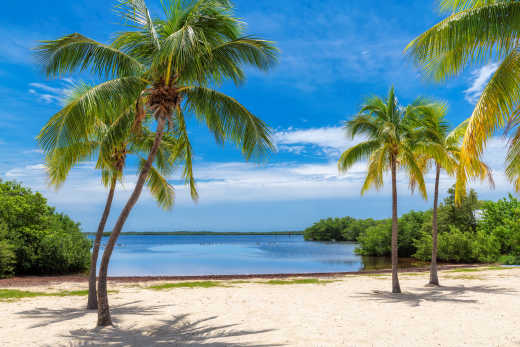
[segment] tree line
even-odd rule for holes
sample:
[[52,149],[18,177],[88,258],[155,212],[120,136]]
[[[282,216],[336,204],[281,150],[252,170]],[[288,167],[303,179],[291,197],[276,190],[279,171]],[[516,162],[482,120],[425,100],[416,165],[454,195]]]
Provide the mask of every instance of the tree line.
[[[444,202],[439,205],[438,214],[438,260],[459,263],[498,262],[509,265],[520,264],[520,225],[517,220],[520,216],[520,202],[511,195],[498,201],[479,201],[476,192],[472,190],[462,198],[461,203],[455,204],[455,188],[450,188]],[[389,256],[391,252],[391,219],[357,219],[350,217],[330,218],[321,220],[304,231],[304,236],[307,241],[341,241],[358,242],[360,246],[355,250],[358,254],[366,256]],[[411,257],[424,261],[431,261],[432,253],[432,238],[431,229],[433,214],[431,209],[426,211],[411,211],[402,215],[398,220],[399,236],[398,253],[399,257]]]

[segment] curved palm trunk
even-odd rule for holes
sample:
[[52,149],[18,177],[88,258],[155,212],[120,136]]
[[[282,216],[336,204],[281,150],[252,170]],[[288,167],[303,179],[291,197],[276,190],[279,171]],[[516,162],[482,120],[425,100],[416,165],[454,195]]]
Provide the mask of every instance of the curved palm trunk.
[[99,223],[92,252],[89,276],[89,292],[88,296],[87,309],[92,310],[96,310],[98,307],[96,287],[97,260],[101,241],[106,223],[110,212],[115,190],[117,180],[116,180],[115,176],[112,180],[109,192],[102,217]]
[[118,237],[132,209],[139,198],[151,167],[153,163],[164,133],[165,124],[166,120],[163,116],[159,116],[156,133],[153,145],[146,162],[139,176],[134,190],[127,203],[123,209],[115,225],[103,254],[99,272],[98,289],[98,326],[105,326],[112,325],[107,292],[107,275],[110,258]]
[[392,185],[392,234],[391,247],[392,269],[392,293],[401,293],[401,291],[398,276],[398,225],[397,202],[397,196],[396,177],[397,171],[395,158],[391,158],[391,163]]
[[437,218],[438,202],[439,186],[440,172],[441,168],[437,163],[436,168],[436,178],[435,182],[434,203],[433,210],[432,233],[432,256],[431,263],[430,280],[429,284],[439,286],[439,283],[437,269],[437,259],[438,237],[438,227]]

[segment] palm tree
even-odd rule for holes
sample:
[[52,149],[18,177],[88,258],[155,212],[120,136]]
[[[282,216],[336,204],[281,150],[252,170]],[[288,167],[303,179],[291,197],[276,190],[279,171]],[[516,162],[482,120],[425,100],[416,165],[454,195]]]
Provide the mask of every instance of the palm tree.
[[[460,150],[460,142],[466,130],[467,125],[467,121],[462,123],[450,132],[448,124],[445,119],[447,111],[447,106],[442,103],[431,103],[421,108],[420,112],[423,116],[420,120],[420,126],[424,128],[424,134],[427,135],[427,141],[422,142],[416,149],[419,159],[419,165],[426,170],[432,166],[435,168],[435,174],[434,197],[432,219],[432,254],[429,285],[439,286],[439,282],[437,270],[437,252],[438,248],[437,244],[438,236],[437,218],[439,189],[439,185],[441,170],[443,170],[450,176],[454,176],[459,168]],[[474,165],[481,166],[481,180],[488,178],[492,186],[493,180],[491,175],[491,171],[486,164],[475,158],[473,159]]]
[[[520,51],[518,23],[520,22],[520,2],[511,0],[440,0],[440,10],[453,12],[449,17],[434,26],[411,42],[405,49],[426,72],[428,76],[438,80],[443,80],[450,76],[459,74],[468,66],[475,64],[485,64],[495,60],[500,60],[498,67],[484,89],[469,120],[462,144],[460,159],[465,164],[460,166],[457,175],[457,197],[463,196],[466,190],[466,183],[469,178],[481,175],[478,166],[471,165],[471,159],[482,155],[487,139],[495,133],[498,128],[503,127],[512,119],[520,103]],[[520,159],[513,147],[509,147],[506,159],[506,173],[510,181],[514,183],[520,172],[514,163]],[[520,189],[516,184],[515,189]]]
[[[126,125],[114,122],[116,117],[107,110],[104,114],[93,119],[92,131],[87,138],[77,142],[69,142],[64,146],[54,148],[46,154],[46,163],[50,184],[59,189],[66,180],[71,169],[83,161],[97,157],[96,167],[102,171],[102,184],[110,187],[103,213],[100,219],[93,246],[89,274],[89,289],[87,309],[97,309],[96,271],[99,249],[106,223],[109,216],[118,180],[122,181],[127,155],[137,154],[153,139],[148,129],[139,129],[138,134],[129,133],[130,128],[126,126],[126,134],[120,138],[120,142],[113,148],[114,143],[105,140]],[[167,174],[171,171],[174,160],[168,161],[163,159],[170,156],[176,145],[170,135],[161,143],[160,154],[154,164],[160,169],[152,168],[148,182],[150,191],[160,206],[166,209],[172,209],[174,200],[174,192],[173,188],[162,174]],[[59,112],[44,126],[38,137],[40,141],[47,138],[49,132],[56,131],[63,133],[68,130],[63,126],[56,130],[55,126],[66,122],[66,118],[71,116],[66,110],[90,91],[91,87],[86,84],[78,84],[69,91],[69,96],[65,103],[64,112]]]
[[345,151],[339,159],[338,166],[340,173],[346,173],[356,162],[368,160],[368,171],[361,191],[362,195],[372,186],[379,190],[383,185],[383,174],[390,169],[392,185],[392,293],[401,293],[398,276],[398,226],[397,203],[397,173],[399,169],[404,169],[417,185],[423,197],[427,196],[422,172],[416,160],[415,150],[419,143],[421,137],[415,127],[419,107],[423,101],[419,99],[411,105],[406,107],[399,106],[393,86],[386,100],[376,97],[372,97],[366,100],[359,113],[351,120],[347,121],[345,126],[348,136],[354,138],[358,136],[362,137],[363,141]]
[[[139,198],[164,135],[174,127],[178,129],[177,140],[182,151],[185,168],[183,173],[192,195],[196,194],[192,172],[192,149],[188,134],[185,115],[191,114],[208,127],[218,142],[231,141],[241,149],[246,159],[264,156],[273,148],[268,127],[236,100],[210,87],[231,79],[237,85],[245,81],[244,64],[266,71],[276,63],[277,50],[271,42],[243,35],[243,25],[233,14],[233,7],[229,0],[162,0],[163,18],[152,19],[144,0],[119,0],[117,9],[132,30],[119,33],[110,45],[102,44],[79,34],[72,34],[53,41],[45,41],[38,48],[39,57],[48,76],[52,77],[71,72],[88,70],[101,76],[107,77],[107,81],[96,86],[72,108],[82,116],[71,119],[69,138],[84,137],[88,130],[89,118],[108,107],[112,108],[124,117],[125,111],[134,110],[135,122],[139,122],[149,113],[157,122],[155,137],[147,158],[143,164],[134,190],[116,222],[104,252],[99,270],[98,293],[98,326],[112,325],[107,294],[107,272],[110,258],[118,237],[132,209]],[[46,142],[62,141],[52,137]]]

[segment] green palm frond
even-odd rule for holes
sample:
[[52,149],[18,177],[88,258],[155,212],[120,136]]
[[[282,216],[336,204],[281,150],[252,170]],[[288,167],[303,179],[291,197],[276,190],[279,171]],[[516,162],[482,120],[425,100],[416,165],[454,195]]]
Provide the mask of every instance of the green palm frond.
[[469,9],[476,8],[497,3],[501,2],[510,1],[508,0],[440,0],[439,6],[441,11],[446,12],[458,12]]
[[492,77],[483,92],[468,122],[467,129],[463,142],[462,153],[462,160],[468,160],[472,157],[481,155],[483,151],[487,139],[494,134],[499,127],[503,127],[507,124],[509,116],[516,108],[520,101],[520,50],[514,50],[504,60]]
[[338,168],[340,173],[345,173],[356,163],[368,159],[381,145],[380,141],[376,140],[371,140],[356,145],[343,152],[338,161]]
[[75,33],[52,41],[42,41],[40,45],[36,48],[36,55],[47,76],[51,77],[55,77],[76,72],[90,71],[100,76],[107,78],[113,77],[134,76],[141,74],[144,70],[144,66],[136,59],[111,46],[105,45],[79,34]]
[[[175,198],[175,191],[172,185],[169,184],[167,179],[163,176],[161,174],[156,168],[152,166],[149,172],[146,182],[148,189],[149,187],[150,192],[157,202],[159,206],[166,210],[172,209],[174,204]],[[145,164],[146,160],[144,158],[140,158],[140,162],[139,173]]]
[[[240,84],[245,80],[245,76],[242,66],[248,65],[264,71],[271,69],[277,62],[278,51],[272,42],[251,37],[242,37],[234,40],[221,43],[205,52],[199,57],[197,57],[197,61],[200,62],[202,71],[207,72],[211,72],[211,80],[216,83],[220,83],[225,80],[232,79],[236,84]],[[188,63],[183,67],[184,76],[194,76],[188,79],[195,80],[206,79],[205,74],[197,75],[197,71],[193,67],[194,64]]]
[[51,151],[57,148],[66,146],[69,142],[73,143],[82,141],[82,139],[89,138],[96,120],[96,115],[104,115],[109,109],[111,113],[119,114],[125,111],[129,106],[133,104],[142,91],[145,86],[140,79],[133,77],[125,77],[108,81],[100,84],[87,90],[73,101],[68,103],[64,108],[51,118],[41,131],[37,138],[40,145],[44,151]]
[[220,92],[204,87],[186,87],[182,92],[186,97],[186,109],[191,112],[211,130],[218,142],[230,141],[238,146],[242,151],[247,160],[252,157],[260,158],[265,156],[274,149],[271,139],[271,131],[263,121],[255,116],[236,100]]
[[59,148],[51,152],[46,155],[46,164],[48,177],[50,185],[56,188],[60,188],[65,182],[71,169],[80,163],[80,162],[93,159],[97,152],[98,146],[98,142],[81,142],[65,147]]
[[411,42],[405,49],[425,70],[428,75],[437,79],[442,80],[451,75],[457,74],[466,66],[474,64],[482,64],[494,59],[505,58],[517,45],[520,38],[520,2],[514,1],[501,1],[489,5],[466,10],[454,14],[433,27]]
[[373,152],[368,162],[368,166],[367,175],[361,189],[361,195],[364,195],[369,189],[373,187],[377,190],[380,190],[384,184],[383,179],[383,175],[385,171],[389,169],[389,160],[387,146],[383,146]]
[[154,24],[147,6],[144,0],[118,0],[118,3],[115,8],[122,18],[124,18],[128,23],[132,23],[136,26],[140,28],[141,27],[145,29],[149,36],[149,40],[157,47],[155,48],[160,48],[160,44]]
[[183,175],[185,182],[190,188],[190,193],[192,200],[197,201],[198,199],[198,194],[195,181],[193,169],[192,150],[191,144],[189,138],[187,131],[186,124],[182,110],[178,106],[177,113],[179,124],[179,133],[177,150],[173,152],[170,158],[171,163],[177,162],[181,157],[184,166]]

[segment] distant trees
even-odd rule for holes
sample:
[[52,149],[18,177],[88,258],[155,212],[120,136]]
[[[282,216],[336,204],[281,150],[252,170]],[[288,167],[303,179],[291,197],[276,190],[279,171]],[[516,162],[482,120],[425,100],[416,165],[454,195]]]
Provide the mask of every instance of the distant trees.
[[47,205],[47,201],[40,193],[34,193],[29,189],[16,182],[0,181],[0,278],[14,275],[43,274],[63,274],[80,272],[86,270],[89,264],[91,242],[80,231],[79,224],[71,220],[68,216],[56,212],[54,208]]
[[310,227],[304,230],[304,239],[310,241],[356,241],[360,234],[370,227],[371,227],[379,223],[372,219],[357,219],[350,217],[346,217],[344,218],[330,218],[321,220]]
[[[455,204],[455,188],[451,187],[448,191],[448,195],[438,207],[438,259],[442,261],[467,263],[499,261],[510,264],[520,264],[520,227],[517,221],[520,216],[520,202],[511,195],[496,202],[490,201],[479,201],[476,192],[472,190],[462,197],[460,204]],[[375,220],[357,220],[351,217],[344,218],[326,219],[316,223],[305,231],[307,240],[330,241],[329,235],[337,235],[335,231],[327,230],[330,228],[344,230],[340,235],[348,233],[350,225],[363,226],[356,241],[360,244],[356,252],[361,255],[372,256],[391,256],[391,245],[392,223],[391,219]],[[411,257],[424,261],[430,261],[432,257],[432,224],[433,214],[431,209],[427,211],[411,211],[402,215],[399,219],[399,238],[398,253],[400,257]]]

